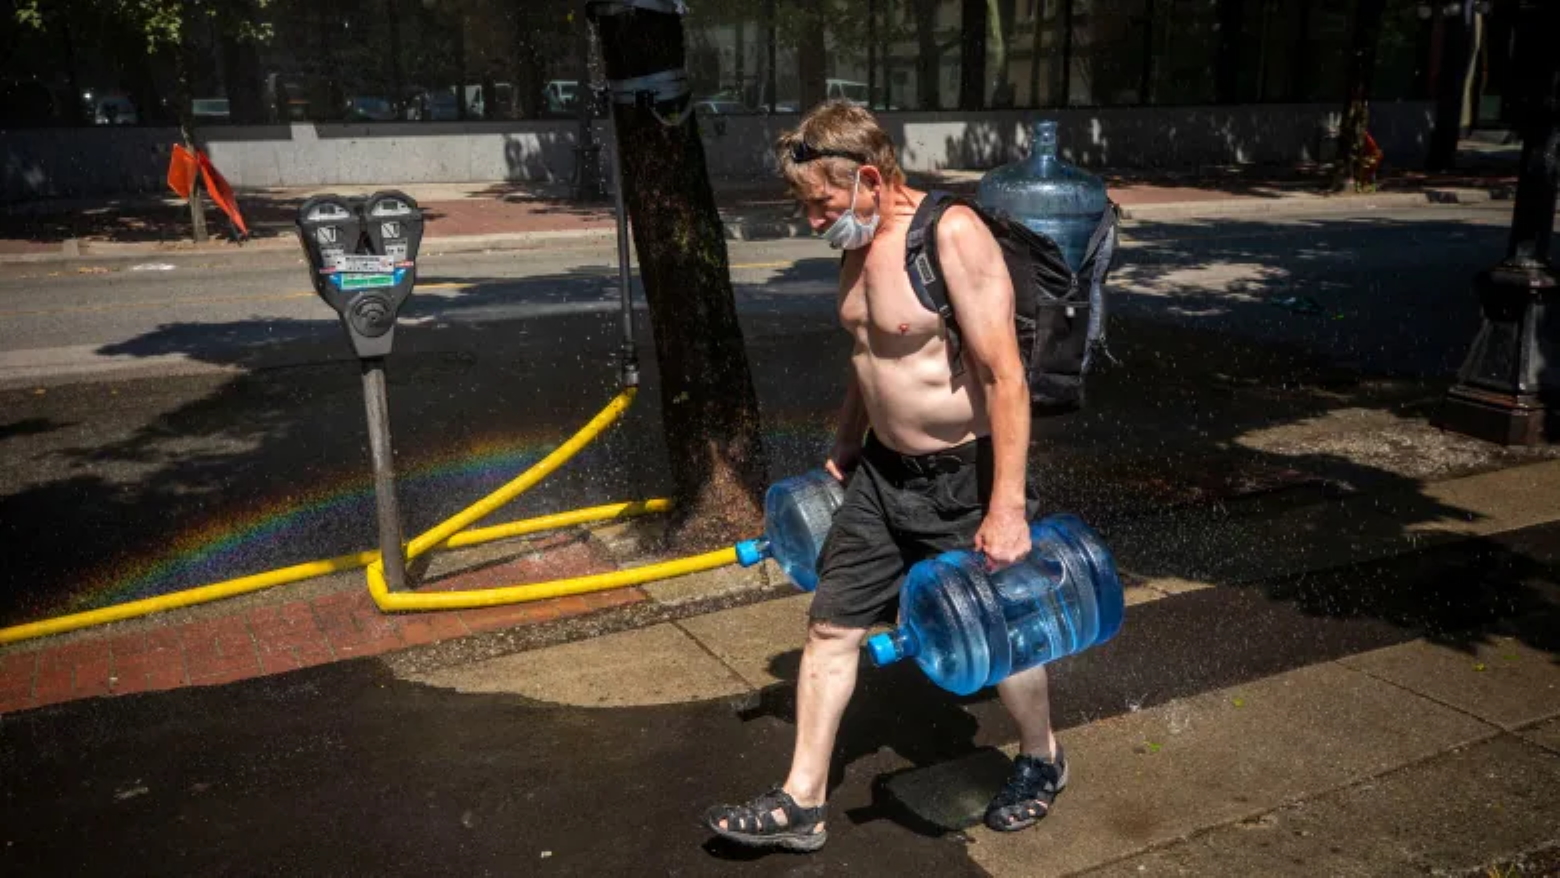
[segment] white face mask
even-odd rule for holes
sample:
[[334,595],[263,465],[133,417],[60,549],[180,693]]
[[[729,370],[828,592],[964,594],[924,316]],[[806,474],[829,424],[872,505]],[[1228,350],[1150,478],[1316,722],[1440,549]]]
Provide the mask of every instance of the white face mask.
[[875,210],[870,220],[864,222],[858,218],[855,209],[860,181],[860,171],[858,170],[854,183],[850,208],[837,219],[823,235],[832,248],[839,250],[854,250],[866,247],[873,239],[882,217]]

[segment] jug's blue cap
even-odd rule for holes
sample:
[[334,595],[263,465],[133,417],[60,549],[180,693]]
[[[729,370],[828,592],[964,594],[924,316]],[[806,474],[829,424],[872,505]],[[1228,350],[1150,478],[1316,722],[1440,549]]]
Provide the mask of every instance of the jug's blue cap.
[[767,540],[755,539],[738,542],[734,547],[737,555],[737,560],[742,567],[751,567],[761,562],[770,555]]
[[869,655],[875,667],[882,667],[900,660],[903,656],[897,648],[894,638],[888,633],[879,633],[868,638],[866,644]]

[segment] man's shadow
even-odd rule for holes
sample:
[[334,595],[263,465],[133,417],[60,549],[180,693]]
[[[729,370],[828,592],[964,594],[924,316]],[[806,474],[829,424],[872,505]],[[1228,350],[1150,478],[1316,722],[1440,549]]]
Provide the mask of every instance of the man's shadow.
[[[979,808],[1002,787],[1011,764],[1010,757],[988,742],[1016,739],[1018,730],[991,688],[969,697],[958,697],[935,686],[912,661],[881,668],[873,667],[863,653],[855,691],[841,723],[832,758],[828,785],[831,801],[849,766],[886,748],[912,765],[875,776],[871,783],[871,804],[842,812],[855,826],[884,818],[916,834],[935,839],[971,826],[969,802],[924,801],[922,791],[940,798],[940,793],[915,782],[915,775],[933,776],[926,770],[958,761],[958,766],[936,780],[938,784],[956,776],[961,799],[979,798]],[[765,687],[738,715],[744,722],[767,717],[794,727],[801,654],[799,648],[773,657],[768,672],[782,682]],[[762,858],[773,850],[748,848],[714,836],[704,845],[707,852],[722,859],[747,860]]]

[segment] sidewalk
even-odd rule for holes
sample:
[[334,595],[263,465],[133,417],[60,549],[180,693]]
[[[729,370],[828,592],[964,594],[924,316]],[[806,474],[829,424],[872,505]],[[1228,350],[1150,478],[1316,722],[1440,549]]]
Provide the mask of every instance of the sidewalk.
[[[570,201],[566,184],[480,183],[423,184],[258,190],[240,193],[240,204],[253,238],[242,247],[221,239],[227,218],[208,204],[207,227],[218,240],[198,248],[190,242],[188,210],[177,198],[149,196],[102,200],[54,200],[12,206],[0,214],[0,261],[51,261],[87,258],[135,258],[189,252],[212,253],[260,252],[295,249],[294,219],[297,207],[308,197],[326,191],[358,195],[385,188],[399,188],[417,199],[427,218],[424,252],[531,248],[562,240],[609,239],[615,231],[611,202],[583,203]],[[1327,169],[1314,167],[1208,167],[1189,172],[1123,170],[1102,172],[1126,219],[1250,213],[1277,210],[1353,210],[1432,203],[1466,203],[1509,197],[1515,177],[1500,167],[1443,175],[1404,171],[1387,171],[1373,194],[1326,194]],[[768,179],[713,180],[727,237],[736,241],[812,235],[777,181]],[[912,177],[912,185],[973,194],[983,171],[949,170]]]
[[[1053,817],[1023,834],[996,835],[978,825],[980,809],[1003,780],[1013,743],[992,698],[953,701],[918,684],[915,669],[864,670],[860,710],[903,712],[859,718],[854,731],[901,755],[871,761],[854,741],[821,864],[872,868],[898,855],[874,846],[925,844],[927,837],[996,878],[1047,875],[1540,875],[1545,871],[1483,871],[1496,862],[1551,862],[1560,834],[1560,664],[1555,663],[1560,535],[1553,498],[1560,487],[1560,461],[1417,486],[1417,490],[1287,508],[1237,509],[1178,523],[1174,549],[1220,582],[1132,574],[1162,567],[1164,520],[1107,534],[1129,581],[1128,623],[1117,640],[1055,666],[1057,722],[1075,774]],[[536,825],[545,814],[566,828],[591,819],[570,785],[588,777],[698,781],[697,787],[646,798],[629,834],[679,818],[667,849],[641,849],[648,863],[705,856],[684,838],[703,800],[783,759],[782,741],[763,736],[787,713],[808,596],[764,600],[762,586],[707,574],[648,587],[636,605],[597,613],[592,637],[536,648],[453,640],[384,656],[393,676],[368,681],[449,717],[435,725],[454,737],[441,746],[518,770],[478,711],[493,703],[552,785],[512,787],[507,775],[490,778],[513,808],[514,830],[585,875],[592,855],[622,865],[615,846],[583,845],[590,831]],[[349,775],[405,759],[362,760],[382,744],[354,738],[355,717],[395,724],[397,715],[334,677],[231,695],[228,709],[273,715],[309,690],[334,724],[307,732],[288,719],[252,732],[258,740],[283,734],[282,750],[312,753],[314,737],[350,742],[344,756],[327,756]],[[116,795],[182,796],[151,764],[118,762],[169,727],[202,726],[190,710],[125,699],[130,716],[167,716],[151,731],[125,728],[104,758],[117,767],[80,769]],[[683,723],[712,722],[729,710],[764,743],[747,767],[731,764],[732,739],[680,742]],[[954,717],[983,730],[974,747],[941,758],[913,736],[958,740]],[[36,737],[73,714],[16,717],[18,739],[70,750],[72,742]],[[1514,599],[1520,583],[1537,590],[1535,600],[1498,625],[1480,624],[1481,614]],[[1394,510],[1417,501],[1439,504],[1447,514],[1405,530]],[[567,736],[613,740],[623,752],[569,751]],[[493,806],[475,792],[454,804],[479,821],[493,818]],[[739,606],[705,613],[698,601],[744,589]],[[701,771],[677,762],[691,746],[724,767]],[[273,808],[240,785],[232,807]],[[183,778],[222,785],[226,774],[208,769]],[[668,608],[662,619],[633,615],[647,603]],[[124,811],[133,828],[163,812]],[[1238,547],[1285,545],[1281,559]],[[106,795],[61,791],[62,799],[95,801]],[[25,789],[44,781],[36,768],[20,775]],[[408,740],[429,747],[428,732],[414,726]],[[418,760],[449,757],[410,745]],[[1519,557],[1547,568],[1510,568]]]

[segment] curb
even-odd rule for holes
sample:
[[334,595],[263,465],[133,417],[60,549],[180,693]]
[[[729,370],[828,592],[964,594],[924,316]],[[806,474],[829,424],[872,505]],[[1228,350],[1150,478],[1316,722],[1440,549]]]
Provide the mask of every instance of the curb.
[[1512,200],[1514,190],[1508,186],[1489,189],[1469,188],[1435,188],[1413,192],[1393,193],[1314,195],[1291,195],[1275,198],[1239,198],[1192,202],[1174,202],[1162,204],[1147,204],[1120,208],[1117,215],[1123,220],[1150,220],[1166,218],[1204,217],[1280,213],[1303,213],[1383,209],[1432,205],[1470,205]]
[[[1291,195],[1275,198],[1237,198],[1141,205],[1119,208],[1120,220],[1135,222],[1187,218],[1212,218],[1282,213],[1322,213],[1353,210],[1374,210],[1431,205],[1470,205],[1512,200],[1513,191],[1509,186],[1490,189],[1462,188],[1427,189],[1415,192],[1362,195]],[[66,239],[54,253],[0,254],[0,264],[17,264],[198,257],[239,258],[280,254],[290,258],[297,256],[295,242],[288,236],[259,241],[238,248],[162,250],[148,245],[124,244],[84,245],[77,239]],[[607,243],[615,240],[615,228],[517,232],[428,238],[423,243],[424,255],[538,249],[561,243]],[[807,222],[796,220],[748,219],[737,217],[722,219],[725,240],[746,242],[814,237]]]

